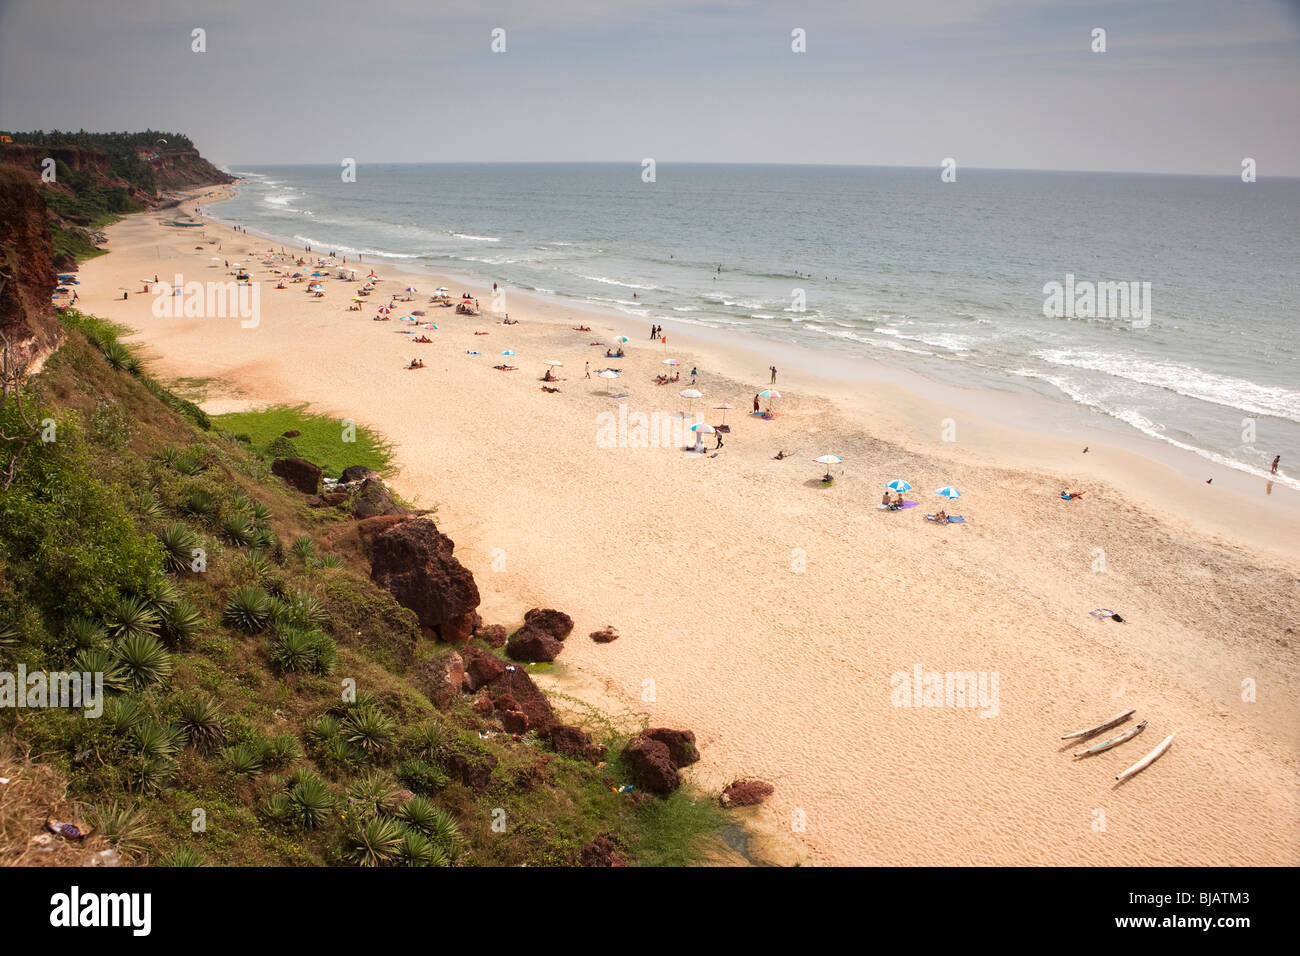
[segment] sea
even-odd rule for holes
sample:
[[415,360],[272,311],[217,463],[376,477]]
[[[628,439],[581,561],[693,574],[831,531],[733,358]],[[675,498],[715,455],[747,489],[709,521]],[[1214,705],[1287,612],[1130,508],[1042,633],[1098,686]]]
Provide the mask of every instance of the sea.
[[[248,166],[229,169],[246,181],[233,199],[211,206],[208,213],[261,235],[439,274],[460,276],[684,329],[698,325],[747,345],[773,339],[844,358],[892,362],[936,381],[1032,393],[1229,468],[1300,489],[1300,426],[1300,355],[1296,339],[1300,268],[1300,180],[1201,176],[960,169],[946,182],[941,169],[807,165],[633,164],[363,164],[351,182],[334,166]],[[1269,475],[1270,462],[1282,454],[1281,475]]]

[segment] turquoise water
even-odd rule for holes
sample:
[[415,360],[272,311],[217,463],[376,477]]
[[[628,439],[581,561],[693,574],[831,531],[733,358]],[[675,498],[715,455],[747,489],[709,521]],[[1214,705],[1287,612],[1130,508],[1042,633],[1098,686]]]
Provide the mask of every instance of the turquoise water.
[[[658,165],[655,182],[643,182],[641,164],[362,165],[355,183],[344,183],[335,166],[234,168],[247,182],[236,198],[212,207],[213,214],[263,234],[310,244],[318,251],[391,257],[399,263],[611,309],[652,322],[707,326],[740,336],[761,336],[845,355],[884,358],[942,380],[1041,393],[1241,471],[1263,475],[1275,453],[1295,467],[1300,450],[1300,364],[1297,360],[1295,304],[1300,287],[1300,181],[1140,175],[961,170],[955,183],[942,183],[937,169],[802,166]],[[1065,281],[1149,283],[1149,317],[1045,317],[1046,283]]]

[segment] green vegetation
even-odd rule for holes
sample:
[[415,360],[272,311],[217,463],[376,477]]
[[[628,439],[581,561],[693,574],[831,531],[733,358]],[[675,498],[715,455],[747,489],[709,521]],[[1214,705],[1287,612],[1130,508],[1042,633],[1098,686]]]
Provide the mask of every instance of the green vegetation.
[[[349,430],[346,422],[307,411],[307,405],[287,406],[281,405],[258,411],[228,413],[212,417],[214,426],[227,433],[246,437],[254,450],[270,458],[301,457],[319,465],[326,476],[338,478],[344,468],[354,465],[364,466],[383,474],[391,473],[392,448],[380,435],[359,425]],[[297,430],[300,434],[291,438],[284,437],[285,433]]]
[[[333,541],[347,528],[269,474],[268,462],[155,381],[107,323],[69,310],[64,316],[69,339],[22,392],[26,411],[57,425],[57,440],[31,443],[15,458],[16,445],[0,440],[0,475],[13,465],[13,481],[0,488],[0,667],[103,672],[108,693],[101,718],[87,718],[81,710],[0,708],[0,751],[31,755],[77,814],[130,861],[176,865],[572,865],[596,834],[606,834],[633,864],[680,864],[701,861],[721,845],[722,810],[704,794],[638,801],[619,789],[631,779],[618,754],[625,739],[611,724],[588,723],[610,753],[601,767],[554,754],[535,738],[492,733],[464,699],[439,712],[426,697],[422,664],[446,650],[424,637],[413,615],[370,581],[368,570],[335,552]],[[237,427],[267,443],[288,427],[300,429],[307,458],[338,444],[339,423],[291,409],[245,418]],[[0,831],[37,832],[49,805],[0,804]],[[387,447],[360,431],[335,464],[388,465]],[[0,433],[16,434],[22,423],[12,396],[0,403]]]

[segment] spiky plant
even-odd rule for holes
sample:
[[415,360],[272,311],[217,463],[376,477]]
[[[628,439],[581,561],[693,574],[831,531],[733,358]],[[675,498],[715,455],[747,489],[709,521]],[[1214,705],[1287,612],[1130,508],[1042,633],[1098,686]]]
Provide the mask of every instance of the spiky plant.
[[185,731],[189,745],[202,755],[210,755],[224,745],[226,737],[226,722],[218,704],[211,698],[192,697],[181,701],[179,706],[178,725]]
[[131,803],[121,804],[114,801],[108,804],[102,804],[88,809],[85,815],[88,825],[120,852],[135,855],[143,853],[154,834],[144,811]]
[[7,647],[14,646],[18,641],[21,635],[19,630],[15,627],[8,624],[0,625],[0,647]]
[[105,614],[106,629],[111,637],[121,639],[131,636],[137,637],[152,636],[153,631],[159,622],[158,614],[143,597],[131,595],[120,595]]
[[102,674],[103,683],[105,688],[117,691],[124,690],[128,685],[127,675],[123,672],[114,650],[102,647],[92,647],[83,650],[76,655],[73,662],[73,670],[80,672],[88,672],[94,674]]
[[350,805],[359,813],[364,816],[379,814],[390,816],[396,813],[400,805],[400,791],[386,775],[378,771],[374,771],[358,778],[348,787],[347,794]]
[[292,626],[303,628],[318,628],[324,624],[328,616],[325,606],[315,594],[301,589],[295,591],[281,602],[283,619]]
[[165,516],[165,508],[156,494],[152,490],[144,489],[135,495],[134,510],[142,517],[152,519],[159,519]]
[[201,867],[205,865],[200,854],[191,847],[181,846],[174,850],[160,861],[160,865],[168,867],[178,868]]
[[272,571],[271,562],[260,549],[255,549],[244,554],[242,563],[244,570],[254,580],[264,584],[271,575]]
[[341,729],[340,719],[331,714],[323,714],[316,718],[308,724],[304,735],[310,744],[320,744],[333,739],[338,739]]
[[341,721],[341,738],[361,753],[372,759],[380,756],[391,746],[395,725],[394,720],[377,707],[368,706],[350,710]]
[[450,857],[423,834],[408,828],[403,834],[401,847],[399,853],[401,865],[409,867],[450,867]]
[[441,721],[430,720],[417,725],[408,732],[403,743],[403,752],[428,760],[436,760],[443,755],[450,739],[450,731]]
[[64,630],[65,637],[75,648],[84,649],[101,646],[107,640],[107,633],[102,625],[88,617],[77,617],[68,621]]
[[187,497],[182,506],[184,512],[206,522],[210,522],[218,513],[219,507],[213,496],[207,491],[200,489],[193,492]]
[[399,861],[403,843],[403,830],[397,822],[389,818],[376,816],[361,820],[354,820],[345,835],[342,853],[344,859],[353,865],[365,867],[374,867],[391,865]]
[[161,615],[161,633],[172,648],[186,647],[191,643],[203,624],[202,615],[187,597],[182,596],[175,603],[164,609]]
[[290,789],[289,794],[294,823],[304,829],[313,829],[322,825],[328,818],[335,805],[335,798],[320,779],[311,778],[300,781]]
[[432,832],[439,809],[432,801],[418,795],[406,801],[398,812],[398,816],[407,827],[427,835]]
[[312,567],[319,569],[336,569],[344,566],[344,561],[338,554],[325,554],[309,562]]
[[264,765],[268,768],[278,768],[287,765],[300,755],[300,751],[297,738],[292,734],[282,734],[269,737],[262,741],[261,750]]
[[255,527],[265,527],[271,519],[272,515],[270,509],[261,501],[255,499],[249,502],[246,512],[252,520]]
[[295,809],[288,793],[276,793],[268,797],[261,807],[261,814],[269,822],[283,826],[289,826],[295,824]]
[[228,770],[237,775],[248,775],[259,773],[263,766],[261,750],[245,742],[225,749],[223,752]]
[[324,674],[332,670],[336,657],[334,642],[329,636],[317,631],[310,631],[293,628],[281,630],[268,644],[268,654],[272,664],[280,673],[297,672]]
[[225,609],[223,621],[230,626],[249,634],[258,633],[266,629],[271,620],[274,604],[272,598],[264,589],[254,586],[248,586],[239,589],[233,594]]
[[123,770],[127,780],[127,786],[130,791],[142,794],[152,794],[165,788],[171,784],[178,771],[178,765],[172,757],[143,757],[137,756],[124,762]]
[[193,550],[198,547],[200,539],[196,533],[182,522],[174,522],[166,527],[158,536],[164,551],[164,562],[167,570],[178,573],[190,570],[193,555]]
[[249,518],[241,513],[235,512],[228,515],[222,524],[222,534],[228,542],[237,546],[247,546],[253,542],[254,536],[254,528]]
[[395,768],[394,772],[400,782],[409,789],[418,794],[436,793],[445,787],[450,781],[448,774],[437,764],[425,759],[416,757],[401,761]]
[[164,681],[170,677],[172,666],[171,655],[153,634],[130,634],[122,639],[114,648],[117,662],[123,673],[126,684],[133,689],[139,690],[152,684]]
[[315,543],[311,537],[304,535],[295,538],[290,547],[290,552],[299,559],[305,562],[315,556]]
[[181,597],[181,593],[176,584],[163,575],[157,574],[146,581],[141,587],[137,596],[161,619],[163,612],[178,601]]
[[134,374],[138,373],[140,366],[139,360],[127,346],[117,341],[109,341],[102,344],[101,350],[110,367],[117,371],[122,371]]
[[104,716],[108,727],[117,735],[125,737],[135,735],[136,729],[152,718],[147,710],[137,698],[130,696],[124,696],[110,699],[106,704]]
[[131,742],[135,753],[148,760],[173,757],[184,743],[185,734],[183,730],[159,722],[150,716],[136,724]]
[[171,467],[179,473],[186,476],[193,476],[204,470],[204,464],[200,457],[191,451],[176,455],[169,463]]

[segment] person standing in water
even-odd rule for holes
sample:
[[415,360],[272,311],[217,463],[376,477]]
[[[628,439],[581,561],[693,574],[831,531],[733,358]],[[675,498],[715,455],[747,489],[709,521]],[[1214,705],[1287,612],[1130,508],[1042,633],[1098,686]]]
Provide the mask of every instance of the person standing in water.
[[770,384],[776,384],[777,376],[777,370],[774,365],[770,367],[770,371],[771,375],[770,380]]
[[1271,473],[1277,475],[1280,461],[1280,455],[1277,455],[1273,460],[1271,466]]

